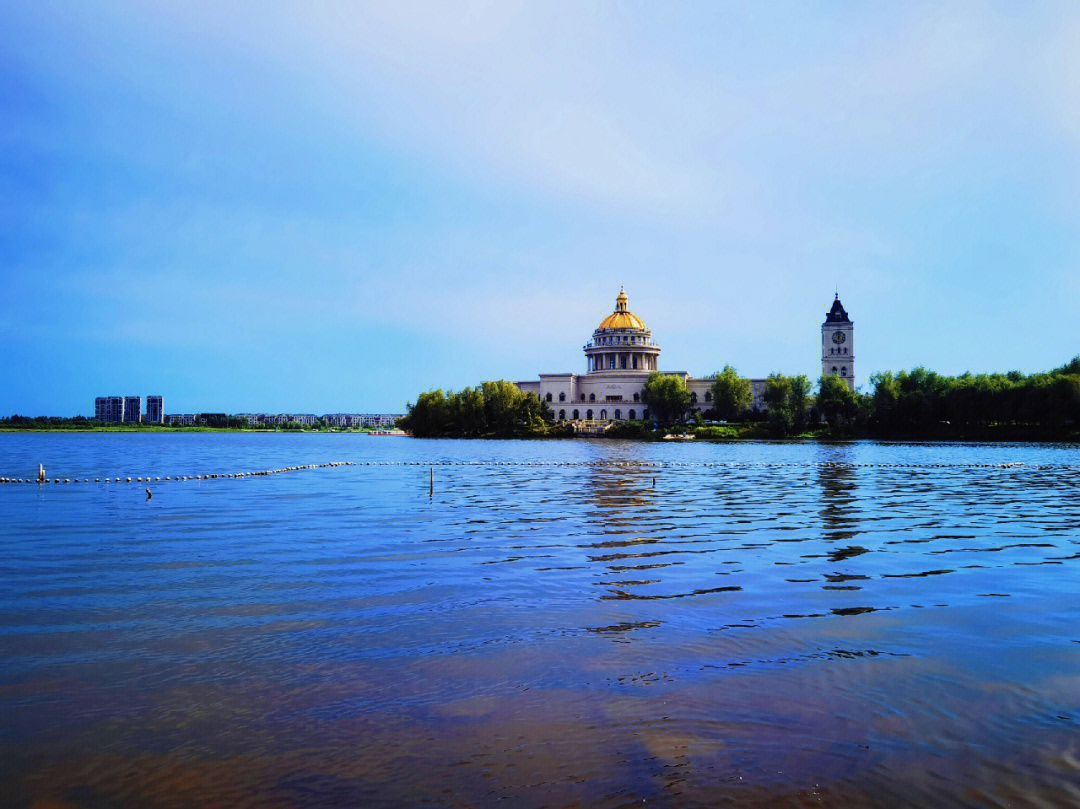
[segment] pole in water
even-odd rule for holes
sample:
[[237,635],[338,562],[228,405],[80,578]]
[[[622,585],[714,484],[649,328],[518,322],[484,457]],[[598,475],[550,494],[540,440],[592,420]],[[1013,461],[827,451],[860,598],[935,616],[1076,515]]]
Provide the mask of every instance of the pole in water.
[[38,483],[42,483],[46,482],[45,471],[43,465],[39,463],[39,468],[37,480]]
[[655,475],[652,479],[652,488],[655,488],[656,484],[656,480]]
[[433,496],[433,467],[429,467],[429,497]]

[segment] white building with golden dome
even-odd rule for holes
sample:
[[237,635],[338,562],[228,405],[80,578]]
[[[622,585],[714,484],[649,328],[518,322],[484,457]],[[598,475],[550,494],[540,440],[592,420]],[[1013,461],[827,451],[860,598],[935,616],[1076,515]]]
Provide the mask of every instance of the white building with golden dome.
[[[538,381],[516,382],[521,391],[535,393],[553,412],[556,420],[620,421],[647,418],[647,411],[641,400],[644,383],[651,372],[659,370],[658,361],[661,349],[642,320],[628,309],[628,299],[624,290],[620,289],[614,311],[602,320],[583,349],[586,357],[586,374],[541,374]],[[691,409],[703,412],[711,407],[712,377],[694,378],[686,372],[665,372],[683,378],[691,393]],[[753,407],[763,408],[764,379],[752,379]]]

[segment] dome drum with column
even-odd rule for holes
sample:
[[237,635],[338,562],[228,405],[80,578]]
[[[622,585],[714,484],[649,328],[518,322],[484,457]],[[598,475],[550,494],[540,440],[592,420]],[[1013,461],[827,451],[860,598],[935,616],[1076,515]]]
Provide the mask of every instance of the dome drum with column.
[[651,340],[651,333],[640,318],[628,310],[628,298],[621,288],[616,301],[616,310],[602,321],[594,332],[591,341],[583,347],[587,360],[587,374],[615,371],[627,371],[647,374],[657,369],[657,361],[661,348]]

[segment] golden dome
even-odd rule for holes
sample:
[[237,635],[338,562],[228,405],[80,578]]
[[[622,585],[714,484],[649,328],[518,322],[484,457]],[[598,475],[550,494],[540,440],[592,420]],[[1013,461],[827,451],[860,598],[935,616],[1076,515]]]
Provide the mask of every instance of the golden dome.
[[616,300],[616,309],[599,324],[598,329],[633,329],[648,330],[641,319],[627,309],[628,299],[622,286]]

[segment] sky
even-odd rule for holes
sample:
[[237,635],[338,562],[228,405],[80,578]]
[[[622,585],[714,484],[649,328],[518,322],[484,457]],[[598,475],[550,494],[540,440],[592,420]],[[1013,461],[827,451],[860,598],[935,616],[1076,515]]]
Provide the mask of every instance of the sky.
[[0,2],[0,414],[91,414],[95,395],[164,395],[166,412],[398,412],[421,391],[586,369],[582,348],[622,287],[662,348],[660,369],[706,375],[730,363],[743,375],[820,374],[820,326],[837,290],[855,325],[856,375],[864,391],[873,372],[923,366],[944,373],[1049,370],[1080,352],[1080,5],[1072,3],[817,3],[293,2]]

